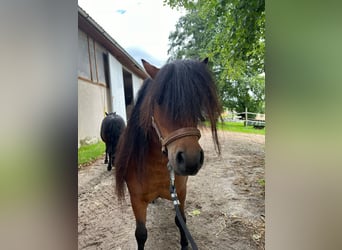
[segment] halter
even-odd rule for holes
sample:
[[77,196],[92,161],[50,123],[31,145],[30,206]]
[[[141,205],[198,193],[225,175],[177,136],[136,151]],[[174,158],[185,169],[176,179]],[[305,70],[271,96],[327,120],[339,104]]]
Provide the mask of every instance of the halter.
[[157,134],[162,147],[161,149],[163,153],[166,153],[167,151],[167,146],[173,142],[181,138],[188,136],[196,136],[199,138],[201,137],[201,133],[200,132],[197,128],[193,127],[187,127],[175,130],[165,138],[162,135],[156,123],[155,122],[153,115],[152,118],[152,126],[155,130]]
[[[179,208],[180,203],[177,194],[175,184],[175,175],[174,170],[172,165],[168,161],[167,166],[170,176],[170,187],[169,189],[171,197],[176,213],[177,218],[187,238],[190,242],[191,246],[193,250],[199,250],[189,231],[184,221]],[[155,130],[162,145],[162,152],[166,154],[167,147],[169,144],[181,138],[188,136],[196,136],[199,138],[201,137],[201,133],[197,128],[193,127],[188,127],[179,129],[174,131],[164,139],[157,125],[154,120],[154,118],[152,115],[152,125]]]

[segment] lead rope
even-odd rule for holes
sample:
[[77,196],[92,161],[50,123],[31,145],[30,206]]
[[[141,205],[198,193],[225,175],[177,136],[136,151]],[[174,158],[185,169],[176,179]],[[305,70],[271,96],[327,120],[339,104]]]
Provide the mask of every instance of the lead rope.
[[174,171],[172,166],[168,161],[167,165],[170,175],[170,190],[171,198],[173,202],[176,211],[176,215],[185,234],[187,238],[190,242],[191,246],[193,250],[198,250],[198,248],[191,235],[184,221],[179,208],[180,201],[179,203],[178,197],[176,192],[175,183],[175,176]]

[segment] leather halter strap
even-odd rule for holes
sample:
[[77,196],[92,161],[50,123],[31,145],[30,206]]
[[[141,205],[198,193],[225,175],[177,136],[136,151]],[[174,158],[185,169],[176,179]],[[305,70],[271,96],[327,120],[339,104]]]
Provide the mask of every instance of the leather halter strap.
[[154,120],[154,118],[152,115],[152,126],[155,130],[158,136],[162,146],[162,152],[166,153],[166,149],[168,145],[177,140],[184,137],[189,136],[196,136],[199,138],[201,137],[201,133],[200,132],[197,128],[193,127],[187,127],[178,129],[169,134],[169,135],[165,138],[164,139],[157,125]]

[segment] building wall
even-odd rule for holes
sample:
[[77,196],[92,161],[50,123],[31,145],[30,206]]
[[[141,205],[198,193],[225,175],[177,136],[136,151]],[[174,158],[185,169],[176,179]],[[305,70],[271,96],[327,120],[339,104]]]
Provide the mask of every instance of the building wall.
[[93,84],[85,80],[79,79],[78,82],[78,142],[87,138],[96,138],[100,141],[100,128],[102,120],[105,116],[105,112],[110,112],[111,108],[109,104],[108,95],[109,89],[101,85]]
[[132,75],[133,87],[134,103],[135,103],[137,96],[137,94],[143,82],[143,80],[135,75],[134,74]]
[[[100,133],[101,122],[105,116],[105,112],[117,112],[127,123],[126,114],[132,109],[132,104],[126,109],[124,85],[123,72],[123,67],[119,61],[94,39],[85,32],[79,29],[78,32],[78,138],[79,146],[82,145],[84,140],[95,142],[101,140]],[[143,80],[129,70],[124,69],[132,75],[132,84],[134,101]]]
[[[127,124],[126,115],[127,111],[125,105],[122,74],[122,66],[118,63],[115,58],[111,58],[117,62],[111,66],[112,67],[111,71],[113,75],[111,78],[111,88],[108,88],[102,85],[92,83],[86,80],[78,78],[78,141],[80,142],[87,138],[101,140],[100,135],[100,128],[102,120],[105,116],[105,112],[117,112],[125,121]],[[136,102],[137,94],[143,82],[143,80],[132,73],[133,84],[134,102]]]

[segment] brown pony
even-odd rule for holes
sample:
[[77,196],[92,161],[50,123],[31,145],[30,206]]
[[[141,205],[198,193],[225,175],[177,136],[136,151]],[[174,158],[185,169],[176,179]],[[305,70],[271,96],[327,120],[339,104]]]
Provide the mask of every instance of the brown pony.
[[[200,132],[197,128],[200,122],[206,120],[210,123],[213,139],[219,154],[220,150],[217,134],[216,122],[221,112],[221,107],[217,98],[216,87],[207,66],[208,58],[202,61],[188,60],[177,60],[165,65],[160,70],[142,59],[144,68],[151,78],[146,79],[138,93],[138,97],[125,131],[120,139],[116,154],[115,164],[116,168],[116,191],[120,201],[124,200],[125,182],[129,191],[132,206],[136,221],[135,235],[139,250],[143,249],[147,239],[146,218],[147,207],[150,202],[159,197],[171,200],[169,191],[170,179],[167,164],[171,165],[175,173],[175,185],[180,203],[180,210],[185,222],[184,208],[186,196],[186,188],[188,175],[196,175],[204,162],[204,154],[199,142]],[[188,241],[177,217],[175,221],[180,231],[182,249],[188,249]]]

